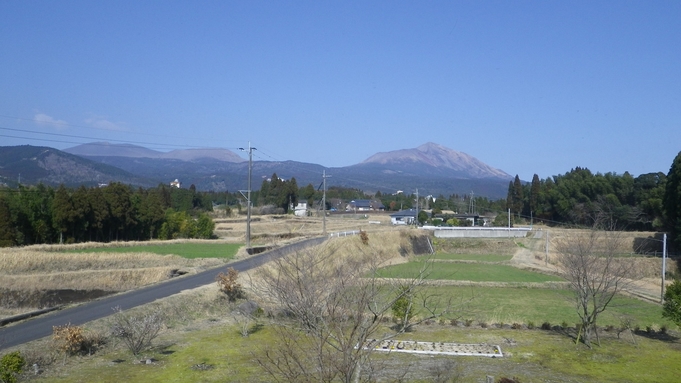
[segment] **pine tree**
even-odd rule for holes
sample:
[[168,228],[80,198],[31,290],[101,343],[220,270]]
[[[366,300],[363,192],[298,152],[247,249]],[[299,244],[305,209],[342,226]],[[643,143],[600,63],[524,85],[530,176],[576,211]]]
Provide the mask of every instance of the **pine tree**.
[[534,174],[531,184],[529,202],[529,209],[535,216],[537,213],[539,196],[541,188],[540,180],[537,174]]
[[681,152],[679,152],[674,161],[667,176],[667,182],[663,202],[667,226],[670,232],[670,238],[677,248],[681,248]]
[[523,209],[523,187],[518,175],[516,175],[513,184],[513,206],[511,207],[513,211],[520,215]]

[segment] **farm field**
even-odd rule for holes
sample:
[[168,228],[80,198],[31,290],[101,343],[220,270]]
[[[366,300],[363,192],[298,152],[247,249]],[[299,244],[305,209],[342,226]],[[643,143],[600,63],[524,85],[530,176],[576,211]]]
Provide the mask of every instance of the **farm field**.
[[97,247],[80,249],[66,250],[63,252],[76,253],[152,253],[161,255],[174,254],[188,259],[201,258],[217,258],[232,259],[244,244],[228,243],[212,243],[201,242],[168,243],[118,247]]
[[[412,235],[421,235],[420,231],[407,229],[403,231],[379,232],[369,231],[368,243],[383,256],[394,253],[392,265],[380,269],[382,278],[412,278],[429,258],[431,272],[422,294],[433,294],[460,304],[452,315],[415,326],[412,332],[399,335],[399,339],[420,341],[499,344],[504,352],[505,358],[439,357],[398,354],[380,354],[375,357],[385,369],[378,381],[396,380],[390,373],[408,369],[405,381],[424,382],[435,381],[429,374],[444,369],[456,371],[458,382],[481,382],[488,374],[497,377],[517,377],[523,382],[567,381],[572,382],[676,382],[681,356],[678,328],[662,318],[660,305],[624,296],[617,296],[599,320],[601,344],[591,349],[575,342],[575,324],[578,320],[572,295],[559,277],[513,267],[517,253],[532,256],[532,240],[524,239],[518,242],[493,240],[435,240],[436,254],[416,256],[401,251]],[[88,382],[96,375],[101,382],[178,382],[191,381],[214,382],[272,382],[255,361],[262,351],[277,347],[273,323],[281,319],[275,316],[261,319],[262,327],[245,337],[241,335],[236,312],[239,302],[229,303],[213,285],[161,300],[159,304],[165,307],[167,327],[154,343],[155,347],[135,358],[114,340],[92,356],[63,358],[58,354],[42,375],[25,377],[27,381],[48,382]],[[334,247],[348,246],[349,251],[368,249],[355,237],[332,239]],[[94,331],[106,331],[110,326],[105,318],[88,326]],[[633,331],[616,332],[623,322],[629,322]],[[241,282],[257,280],[257,275],[250,272]],[[33,347],[49,349],[48,339]],[[544,322],[551,324],[552,330],[539,329]],[[258,299],[247,287],[247,298]],[[171,258],[194,261],[174,254]],[[523,329],[508,328],[514,324],[521,324]],[[140,362],[152,358],[152,364]],[[384,330],[390,332],[388,322]],[[167,256],[152,255],[161,259]]]
[[461,260],[467,261],[490,262],[503,262],[508,261],[512,259],[512,255],[485,254],[477,254],[441,253],[437,253],[430,256],[431,259],[436,260],[454,260],[452,261]]
[[[470,319],[476,324],[484,323],[490,326],[496,324],[512,325],[513,323],[524,324],[533,323],[537,328],[546,322],[554,326],[566,323],[572,328],[579,320],[575,310],[574,300],[571,291],[563,289],[508,287],[491,287],[472,284],[468,286],[446,286],[428,287],[425,292],[442,297],[453,298],[455,302],[462,302],[461,320]],[[661,309],[659,305],[624,296],[617,296],[599,319],[599,325],[603,327],[610,326],[619,327],[625,319],[631,320],[632,326],[638,326],[643,329],[649,326],[658,329],[663,326],[674,328],[673,323],[661,317]]]
[[427,263],[423,260],[417,260],[406,263],[390,266],[379,271],[379,276],[385,278],[410,278],[416,276],[420,270],[425,270],[425,279],[444,280],[453,280],[483,282],[539,282],[562,281],[563,279],[558,277],[519,269],[512,266],[504,265],[473,263],[460,263],[438,262]]

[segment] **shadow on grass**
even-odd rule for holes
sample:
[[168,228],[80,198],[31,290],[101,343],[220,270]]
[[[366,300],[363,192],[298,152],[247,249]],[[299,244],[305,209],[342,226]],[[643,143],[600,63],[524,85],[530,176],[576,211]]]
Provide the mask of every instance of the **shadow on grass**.
[[253,334],[264,329],[265,325],[261,323],[257,323],[252,326],[251,327],[248,332],[249,334]]
[[665,333],[653,331],[640,330],[636,331],[633,331],[636,335],[650,339],[673,343],[678,341],[680,337]]

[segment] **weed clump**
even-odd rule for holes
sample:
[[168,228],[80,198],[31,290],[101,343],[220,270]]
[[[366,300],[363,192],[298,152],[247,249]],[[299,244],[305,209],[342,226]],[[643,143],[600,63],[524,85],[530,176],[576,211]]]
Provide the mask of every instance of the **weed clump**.
[[246,296],[241,285],[238,281],[238,271],[231,267],[227,269],[227,274],[220,272],[216,277],[216,281],[221,291],[227,295],[229,301],[233,302]]

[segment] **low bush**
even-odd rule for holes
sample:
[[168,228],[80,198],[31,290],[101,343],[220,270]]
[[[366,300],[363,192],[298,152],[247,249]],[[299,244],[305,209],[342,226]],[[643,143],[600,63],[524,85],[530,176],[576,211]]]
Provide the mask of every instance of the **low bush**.
[[53,341],[58,351],[68,355],[73,355],[79,353],[84,350],[86,346],[85,342],[86,338],[85,339],[83,328],[79,326],[72,326],[70,323],[62,326],[53,326]]
[[17,382],[16,376],[21,373],[26,362],[24,358],[19,351],[15,351],[7,354],[3,356],[0,360],[0,381],[3,383],[13,383]]
[[245,297],[244,291],[241,285],[238,281],[238,271],[231,267],[227,269],[227,274],[220,272],[216,277],[216,281],[221,291],[227,295],[229,301],[233,302],[237,300]]
[[543,322],[541,326],[541,329],[544,330],[551,330],[552,327],[550,323],[548,322]]

